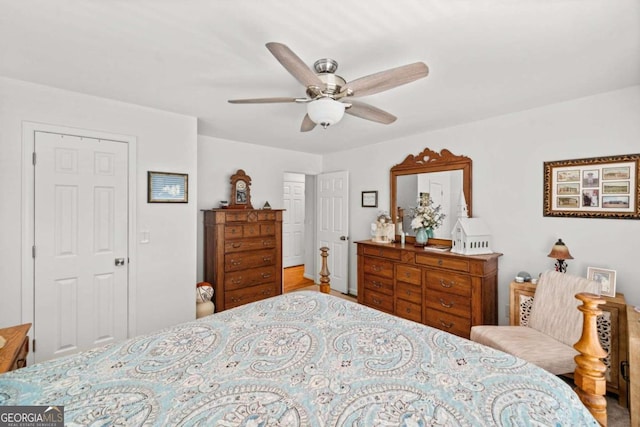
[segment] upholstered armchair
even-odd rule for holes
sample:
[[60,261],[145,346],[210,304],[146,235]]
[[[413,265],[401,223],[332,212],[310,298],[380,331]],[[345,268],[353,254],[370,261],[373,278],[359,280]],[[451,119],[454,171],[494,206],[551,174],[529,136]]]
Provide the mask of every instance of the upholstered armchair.
[[572,373],[576,366],[574,359],[578,352],[572,347],[581,337],[583,322],[582,314],[577,308],[581,302],[574,295],[584,292],[598,294],[600,285],[596,282],[580,277],[553,271],[548,271],[542,274],[537,285],[527,326],[497,326],[481,325],[472,327],[470,336],[471,340],[508,353],[535,364],[556,375]]

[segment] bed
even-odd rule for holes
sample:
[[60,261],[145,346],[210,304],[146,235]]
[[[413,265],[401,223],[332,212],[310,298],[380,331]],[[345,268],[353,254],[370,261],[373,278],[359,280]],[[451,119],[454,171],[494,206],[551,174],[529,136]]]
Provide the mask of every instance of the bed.
[[41,363],[0,376],[0,405],[64,405],[65,425],[286,426],[478,426],[482,425],[583,426],[598,425],[574,392],[560,379],[527,362],[451,334],[377,311],[342,298],[314,291],[301,291],[286,294],[242,306],[150,334],[64,358]]

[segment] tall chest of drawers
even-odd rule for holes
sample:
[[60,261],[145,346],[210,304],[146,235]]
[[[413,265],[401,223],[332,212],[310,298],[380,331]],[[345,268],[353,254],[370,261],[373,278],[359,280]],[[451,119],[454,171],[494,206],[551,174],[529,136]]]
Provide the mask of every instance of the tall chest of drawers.
[[250,210],[215,209],[204,211],[204,280],[212,284],[214,289],[215,312],[219,312],[230,308],[277,295],[282,294],[282,210]]
[[372,307],[464,337],[469,338],[471,326],[482,324],[497,324],[497,282],[499,253],[484,255],[467,256],[445,252],[431,251],[409,245],[375,243],[371,241],[358,242],[358,302]]

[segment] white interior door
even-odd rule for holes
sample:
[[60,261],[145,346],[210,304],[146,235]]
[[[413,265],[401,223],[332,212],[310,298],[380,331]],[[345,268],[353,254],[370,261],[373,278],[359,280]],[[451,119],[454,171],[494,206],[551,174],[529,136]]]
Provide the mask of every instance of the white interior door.
[[318,175],[317,182],[318,208],[317,228],[318,246],[318,266],[321,266],[319,248],[325,246],[329,248],[328,265],[331,280],[330,284],[332,289],[344,293],[348,293],[348,214],[349,196],[348,172],[341,171]]
[[296,174],[286,173],[283,185],[283,199],[284,204],[283,223],[283,268],[304,264],[304,244],[305,212],[305,176],[302,174]]
[[128,259],[127,236],[128,229],[127,180],[128,163],[126,143],[50,133],[36,132],[35,143],[34,210],[34,337],[36,341],[35,360],[40,361],[70,354],[127,337],[128,315],[127,281]]

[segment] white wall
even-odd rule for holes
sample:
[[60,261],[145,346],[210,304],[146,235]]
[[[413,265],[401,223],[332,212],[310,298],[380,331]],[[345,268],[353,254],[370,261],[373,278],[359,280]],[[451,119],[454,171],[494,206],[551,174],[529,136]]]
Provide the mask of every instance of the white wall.
[[[260,209],[267,200],[273,209],[283,209],[283,178],[285,172],[315,175],[322,171],[322,157],[318,155],[273,148],[198,135],[198,179],[200,183],[198,195],[198,210],[205,210],[219,207],[219,202],[230,198],[230,177],[239,169],[243,169],[251,178],[251,200],[254,208]],[[197,281],[203,281],[203,213],[198,212]]]
[[[350,170],[350,225],[352,242],[369,238],[369,226],[378,212],[360,207],[360,192],[364,190],[379,190],[379,207],[389,210],[389,168],[403,160],[409,154],[417,154],[426,147],[436,151],[446,148],[454,153],[471,157],[473,161],[473,215],[485,219],[492,231],[494,251],[503,253],[499,265],[499,320],[505,324],[505,307],[508,303],[508,285],[518,271],[525,270],[534,275],[553,267],[554,260],[546,257],[558,237],[565,241],[575,259],[569,262],[568,272],[584,276],[589,265],[617,270],[617,291],[625,294],[627,303],[640,305],[640,287],[636,284],[640,273],[640,220],[565,218],[543,217],[543,162],[548,161],[636,153],[640,153],[640,85],[626,89],[414,136],[345,152],[324,156],[324,170]],[[350,290],[356,289],[356,250],[353,244],[350,251]]]
[[[23,215],[21,211],[22,141],[22,122],[32,122],[132,136],[136,138],[137,174],[135,184],[137,195],[135,224],[138,230],[150,231],[150,244],[137,244],[131,250],[136,275],[133,281],[135,287],[134,334],[144,333],[169,325],[195,318],[194,290],[196,281],[197,155],[197,123],[195,118],[4,78],[0,78],[0,178],[3,188],[0,208],[0,327],[9,326],[25,321],[21,308],[21,264]],[[189,173],[189,204],[146,204],[146,174],[148,170]]]

